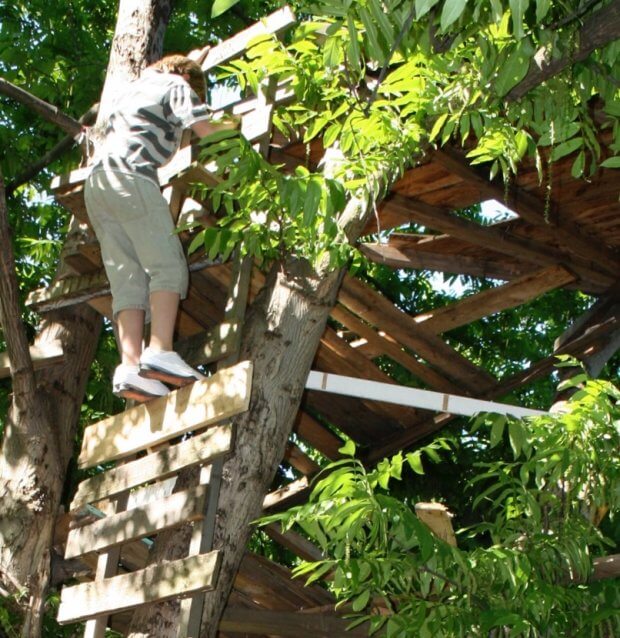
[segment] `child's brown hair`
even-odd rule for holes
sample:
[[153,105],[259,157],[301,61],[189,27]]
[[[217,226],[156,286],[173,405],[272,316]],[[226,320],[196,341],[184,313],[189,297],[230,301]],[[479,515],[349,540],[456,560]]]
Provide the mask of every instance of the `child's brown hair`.
[[203,71],[198,63],[191,59],[183,55],[177,54],[172,54],[164,57],[151,65],[151,68],[162,71],[178,75],[183,75],[187,74],[189,77],[188,82],[192,88],[204,103],[206,95],[206,85]]

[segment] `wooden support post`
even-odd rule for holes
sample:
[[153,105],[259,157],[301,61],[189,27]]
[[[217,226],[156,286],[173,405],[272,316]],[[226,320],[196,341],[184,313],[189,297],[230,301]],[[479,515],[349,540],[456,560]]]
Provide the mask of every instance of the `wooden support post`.
[[[224,459],[219,457],[211,466],[209,484],[210,496],[207,501],[203,519],[201,523],[196,523],[190,544],[189,555],[201,554],[213,550],[213,539],[218,500],[223,471]],[[224,320],[241,326],[245,313],[249,291],[252,269],[252,260],[248,257],[243,258],[237,250],[234,261],[234,266],[229,287],[229,295],[226,307]],[[199,638],[201,628],[204,603],[204,593],[199,593],[181,602],[181,615],[178,633],[179,638]],[[234,364],[238,360],[241,334],[239,329],[234,334],[235,342],[231,345],[229,356],[219,362],[218,369]]]

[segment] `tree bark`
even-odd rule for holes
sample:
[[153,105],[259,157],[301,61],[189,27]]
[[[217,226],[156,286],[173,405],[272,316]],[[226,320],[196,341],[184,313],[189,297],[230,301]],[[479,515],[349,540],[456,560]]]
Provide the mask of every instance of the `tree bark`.
[[[3,252],[0,279],[7,284],[0,289],[3,309],[2,323],[11,361],[13,384],[13,400],[7,416],[0,459],[0,583],[5,591],[25,594],[19,598],[25,615],[20,634],[24,638],[40,638],[41,624],[50,573],[50,548],[68,463],[72,457],[81,405],[91,363],[96,349],[101,321],[100,316],[88,306],[47,314],[39,329],[39,341],[59,339],[63,345],[64,359],[62,363],[44,370],[35,377],[19,315],[14,261]],[[121,36],[115,37],[113,54],[108,69],[108,77],[131,76],[161,54],[163,36],[172,5],[172,0],[121,0],[118,29]],[[0,240],[3,249],[11,248],[7,229],[1,229]],[[69,134],[75,134],[74,125],[60,118]],[[113,95],[109,93],[108,101],[114,101]],[[4,191],[2,203],[4,213]]]
[[104,87],[102,93],[96,127],[99,132],[103,129],[120,93],[126,83],[137,78],[144,68],[162,56],[164,35],[174,4],[174,0],[121,0],[117,20]]

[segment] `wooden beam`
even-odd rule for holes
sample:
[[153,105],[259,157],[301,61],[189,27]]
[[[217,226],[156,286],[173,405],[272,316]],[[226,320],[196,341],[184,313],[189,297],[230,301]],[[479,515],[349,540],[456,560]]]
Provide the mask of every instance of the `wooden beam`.
[[338,450],[344,446],[344,441],[337,436],[328,428],[322,425],[306,412],[299,410],[293,430],[302,439],[311,445],[320,452],[327,458],[334,461],[340,457]]
[[468,296],[454,303],[416,316],[414,320],[437,333],[442,333],[461,326],[466,325],[476,320],[523,304],[545,293],[575,281],[575,276],[563,267],[558,265],[554,265],[516,279],[509,283]]
[[279,524],[272,523],[261,528],[267,535],[279,544],[293,552],[297,556],[307,561],[319,561],[324,559],[325,557],[319,548],[303,536],[291,530],[283,531]]
[[165,498],[154,500],[143,506],[132,508],[104,518],[88,525],[69,531],[64,558],[74,558],[95,551],[99,552],[120,544],[154,534],[189,521],[199,520],[203,516],[202,511],[207,492],[207,486],[201,484],[191,489],[175,493]]
[[[373,262],[386,265],[393,268],[403,269],[426,270],[454,274],[505,280],[510,280],[524,271],[508,266],[501,258],[495,259],[481,259],[474,257],[449,254],[436,254],[423,250],[419,250],[413,241],[409,247],[400,246],[391,237],[388,244],[358,244],[360,251]],[[404,236],[400,235],[399,239]]]
[[[349,346],[347,342],[339,337],[332,328],[326,327],[315,357],[316,365],[323,369],[330,370],[338,374],[347,374],[354,377],[361,377],[389,384],[395,382],[362,354]],[[415,410],[398,409],[391,405],[375,404],[366,406],[371,410],[392,421],[400,427],[404,427],[407,422],[416,417]]]
[[160,564],[156,564],[139,571],[112,577],[99,582],[92,582],[63,588],[57,619],[59,623],[77,622],[102,615],[115,613],[149,603],[157,602],[203,590],[214,589],[219,565],[219,553],[215,551],[207,554],[202,554]]
[[296,445],[293,442],[289,441],[286,446],[284,458],[290,465],[306,476],[311,476],[317,473],[322,468],[315,462]]
[[135,453],[191,431],[228,418],[247,409],[250,398],[252,367],[251,362],[245,361],[225,370],[219,371],[211,377],[184,387],[168,395],[138,406],[89,426],[85,429],[81,453],[78,458],[78,467],[89,467]]
[[[61,341],[55,340],[50,342],[37,344],[30,346],[29,351],[35,370],[41,369],[62,361],[64,357]],[[5,378],[10,376],[10,360],[7,352],[0,352],[0,378]]]
[[262,35],[278,34],[296,23],[296,17],[287,5],[272,13],[253,25],[209,50],[202,64],[202,69],[206,72],[244,53],[251,41]]
[[68,277],[58,281],[51,286],[31,291],[26,300],[26,306],[42,312],[78,304],[93,298],[111,294],[105,271],[101,270],[94,273],[75,277]]
[[267,494],[264,498],[263,503],[263,509],[269,509],[281,506],[283,502],[288,501],[294,498],[301,493],[303,493],[309,488],[309,482],[307,477],[303,477]]
[[457,391],[458,386],[444,377],[432,368],[422,363],[406,352],[402,346],[395,341],[377,333],[374,328],[363,322],[342,305],[337,304],[332,310],[331,315],[334,319],[362,338],[367,340],[373,351],[385,354],[395,361],[402,365],[415,376],[420,379],[433,389],[449,392]]
[[595,558],[593,562],[593,573],[590,580],[600,580],[620,577],[620,554],[611,555]]
[[79,485],[70,507],[71,512],[77,510],[85,505],[117,494],[154,480],[168,478],[182,469],[198,463],[207,463],[231,451],[233,433],[231,424],[213,427],[184,441],[125,464],[113,468],[82,481]]
[[524,259],[543,266],[563,264],[571,269],[587,282],[595,285],[602,291],[614,283],[615,277],[600,271],[590,264],[584,264],[573,255],[568,255],[556,249],[500,231],[492,226],[483,226],[452,213],[442,208],[428,204],[423,201],[392,194],[384,203],[384,207],[394,207],[408,210],[410,218],[428,227],[451,235],[485,248],[492,246],[495,251],[513,256],[520,260]]
[[507,186],[500,179],[488,180],[485,176],[483,168],[472,166],[460,152],[448,146],[433,151],[433,158],[451,172],[460,176],[468,182],[473,183],[490,197],[502,202],[527,222],[544,229],[549,238],[559,242],[576,254],[604,269],[612,275],[620,271],[620,256],[613,250],[606,246],[602,238],[587,236],[587,230],[572,222],[560,211],[554,210],[551,215],[545,215],[545,204],[535,196],[512,182]]
[[541,411],[500,403],[480,400],[467,397],[389,384],[315,371],[310,371],[305,387],[309,389],[355,397],[362,399],[386,402],[445,413],[472,416],[485,412],[511,415],[517,417],[538,416],[546,413]]
[[369,633],[368,624],[360,625],[351,630],[347,629],[351,621],[337,616],[325,613],[317,614],[279,610],[249,609],[235,607],[226,609],[220,622],[219,631],[255,635],[265,635],[298,638],[367,638]]
[[389,335],[397,341],[423,358],[445,376],[460,384],[462,388],[477,394],[484,388],[491,387],[495,382],[492,376],[468,361],[440,338],[421,325],[417,324],[413,318],[396,307],[392,302],[351,276],[346,275],[337,300],[357,315],[372,325],[379,326]]

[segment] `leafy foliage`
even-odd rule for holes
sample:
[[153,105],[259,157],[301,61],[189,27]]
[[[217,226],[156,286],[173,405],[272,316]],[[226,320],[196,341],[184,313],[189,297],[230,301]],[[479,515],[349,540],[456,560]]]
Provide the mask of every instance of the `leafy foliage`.
[[327,578],[327,585],[342,604],[347,603],[355,624],[368,620],[371,631],[384,627],[387,636],[486,636],[493,630],[512,636],[578,636],[611,635],[620,628],[619,591],[613,582],[589,582],[594,556],[604,554],[609,543],[597,528],[601,516],[618,516],[620,496],[620,391],[610,383],[576,378],[568,383],[580,386],[565,411],[522,420],[484,414],[474,421],[468,435],[479,447],[493,448],[508,440],[512,458],[479,464],[469,488],[476,491],[475,506],[484,506],[485,518],[460,533],[469,535],[468,550],[453,547],[433,536],[403,501],[386,494],[390,481],[400,479],[405,463],[417,473],[424,472],[420,461],[426,456],[438,462],[440,451],[450,447],[443,439],[404,457],[401,453],[369,472],[355,457],[352,443],[340,451],[348,457],[329,466],[316,483],[309,503],[261,520],[262,524],[279,521],[287,528],[297,524],[325,552],[324,561],[302,563],[295,571],[310,582]]

